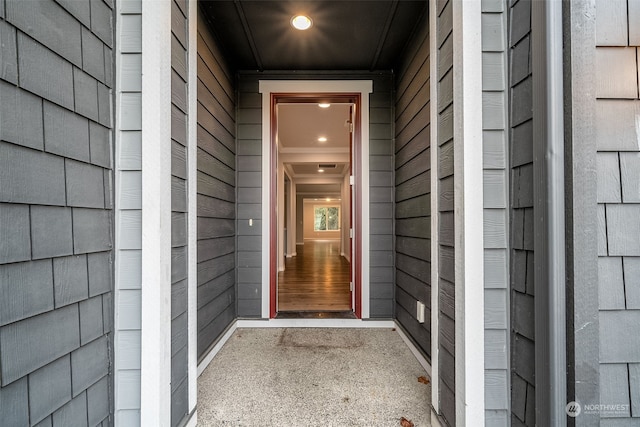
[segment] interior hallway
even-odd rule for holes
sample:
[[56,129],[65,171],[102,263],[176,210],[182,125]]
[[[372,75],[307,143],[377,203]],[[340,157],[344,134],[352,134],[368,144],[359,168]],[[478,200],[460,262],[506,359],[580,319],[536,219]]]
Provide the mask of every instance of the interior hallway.
[[349,287],[350,279],[350,264],[340,253],[340,240],[307,240],[304,245],[297,246],[297,256],[285,259],[285,271],[278,274],[278,311],[351,311],[351,299]]
[[391,329],[271,328],[236,330],[229,340],[198,379],[198,426],[236,425],[251,426],[399,426],[402,417],[413,422],[415,426],[430,426],[431,385],[420,382],[418,377],[429,377],[396,331]]

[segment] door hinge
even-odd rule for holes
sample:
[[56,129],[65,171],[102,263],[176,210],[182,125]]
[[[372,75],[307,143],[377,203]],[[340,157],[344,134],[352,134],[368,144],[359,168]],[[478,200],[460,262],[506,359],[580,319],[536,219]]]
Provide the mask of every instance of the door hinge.
[[354,184],[354,177],[355,176],[351,175],[349,177],[349,183],[352,187]]
[[353,282],[350,282],[350,291],[353,292]]
[[353,230],[351,227],[349,230],[349,237],[352,238],[353,238]]

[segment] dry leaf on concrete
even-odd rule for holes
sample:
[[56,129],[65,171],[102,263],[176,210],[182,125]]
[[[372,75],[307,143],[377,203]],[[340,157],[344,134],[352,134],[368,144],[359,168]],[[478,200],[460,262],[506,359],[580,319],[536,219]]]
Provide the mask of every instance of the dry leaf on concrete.
[[400,423],[401,427],[414,427],[414,426],[413,422],[403,417],[401,417]]
[[430,380],[424,376],[420,376],[419,378],[418,376],[418,382],[425,384],[429,384],[430,382]]

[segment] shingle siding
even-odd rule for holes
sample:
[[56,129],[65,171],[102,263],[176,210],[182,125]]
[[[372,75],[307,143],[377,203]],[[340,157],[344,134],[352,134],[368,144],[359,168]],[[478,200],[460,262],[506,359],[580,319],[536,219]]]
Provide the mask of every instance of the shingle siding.
[[509,52],[508,65],[510,71],[508,80],[509,92],[508,116],[509,126],[509,167],[508,187],[509,191],[509,232],[510,282],[509,295],[504,295],[510,299],[510,313],[506,313],[509,319],[511,367],[511,424],[533,426],[535,421],[535,381],[533,375],[535,362],[534,350],[533,275],[533,143],[531,42],[531,1],[521,0],[508,6],[508,48]]
[[637,116],[640,111],[640,101],[638,97],[638,53],[640,26],[638,1],[622,0],[611,1],[597,0],[596,4],[595,97],[595,134],[597,149],[597,199],[601,225],[598,255],[599,290],[600,404],[626,405],[620,411],[600,413],[601,425],[637,425],[640,410],[638,403],[638,364],[640,360],[640,342],[630,330],[640,321],[637,286],[640,271],[638,265],[640,250],[637,237],[640,232],[638,180],[640,173]]
[[[111,413],[110,385],[112,304],[112,250],[113,242],[111,200],[111,81],[111,50],[105,47],[96,28],[112,33],[112,8],[103,2],[38,0],[29,2],[10,0],[0,2],[0,63],[0,209],[0,370],[2,381],[0,391],[0,417],[2,425],[70,425],[76,422],[86,423],[90,412],[93,425],[102,423]],[[75,356],[85,353],[100,342],[99,356],[100,366],[82,361],[74,364]],[[102,386],[102,401],[87,398],[87,389],[100,379]]]
[[[197,303],[198,357],[202,357],[236,318],[236,171],[235,81],[216,41],[209,31],[207,18],[201,11],[198,18],[197,71],[198,78],[197,97],[198,101],[197,156],[197,263]],[[182,34],[176,34],[176,44],[180,39]]]

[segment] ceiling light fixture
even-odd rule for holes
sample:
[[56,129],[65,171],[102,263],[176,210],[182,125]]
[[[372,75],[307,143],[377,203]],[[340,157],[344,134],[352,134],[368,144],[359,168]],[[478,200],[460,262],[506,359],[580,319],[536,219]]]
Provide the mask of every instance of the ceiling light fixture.
[[325,137],[319,137],[318,140],[320,142],[327,142],[327,138]]
[[320,103],[317,105],[321,108],[328,108],[332,105],[329,103]]
[[318,169],[319,174],[320,173],[323,173],[324,171],[324,169]]
[[291,20],[291,24],[295,29],[300,30],[305,30],[309,29],[312,25],[312,21],[308,16],[302,15],[296,15],[298,16],[294,16]]

